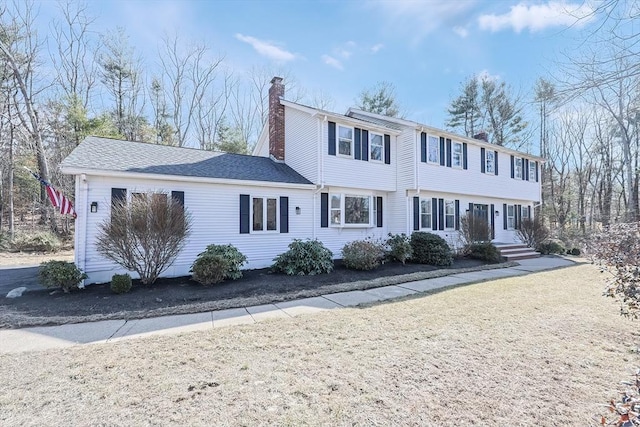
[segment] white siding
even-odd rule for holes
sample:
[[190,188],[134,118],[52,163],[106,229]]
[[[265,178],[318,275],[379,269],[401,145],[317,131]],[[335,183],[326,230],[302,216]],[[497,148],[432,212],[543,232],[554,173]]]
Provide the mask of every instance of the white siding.
[[291,108],[285,107],[285,163],[291,167],[314,184],[318,182],[319,161],[318,156],[318,142],[321,122],[307,113]]
[[415,161],[416,149],[416,136],[412,129],[410,129],[397,137],[397,158],[394,166],[396,171],[397,183],[397,191],[389,192],[389,211],[391,219],[388,223],[389,227],[389,232],[395,234],[411,232],[408,214],[409,203],[406,190],[414,188],[415,172]]
[[[242,186],[238,185],[221,185],[153,180],[140,180],[107,178],[96,176],[88,176],[89,192],[84,206],[78,206],[79,221],[83,221],[92,201],[98,202],[98,213],[88,213],[87,222],[87,238],[84,268],[89,277],[86,283],[109,282],[113,273],[124,272],[119,266],[104,258],[96,250],[95,241],[99,223],[110,217],[111,195],[111,188],[126,188],[129,197],[131,192],[162,191],[184,191],[185,207],[192,216],[192,230],[186,246],[173,264],[162,276],[169,277],[188,275],[190,267],[197,255],[209,244],[233,244],[248,257],[248,263],[244,268],[263,268],[271,265],[274,257],[287,249],[287,245],[295,238],[307,238],[313,235],[313,190],[308,190]],[[272,232],[243,234],[239,233],[239,194],[246,194],[258,196],[289,196],[289,233]],[[76,263],[82,266],[82,250],[76,252]],[[296,207],[300,207],[301,215],[296,215]]]

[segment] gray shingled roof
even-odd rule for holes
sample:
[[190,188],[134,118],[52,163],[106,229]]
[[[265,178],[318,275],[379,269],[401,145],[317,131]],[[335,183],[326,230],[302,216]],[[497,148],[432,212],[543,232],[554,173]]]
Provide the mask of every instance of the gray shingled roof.
[[373,117],[368,115],[364,115],[357,112],[352,112],[347,116],[356,119],[366,122],[386,127],[397,130],[402,130],[402,126],[394,122],[382,119],[377,117]]
[[310,182],[286,164],[273,161],[270,158],[208,151],[97,137],[87,137],[61,164],[62,169],[71,168],[183,176],[273,182],[297,184],[312,184]]

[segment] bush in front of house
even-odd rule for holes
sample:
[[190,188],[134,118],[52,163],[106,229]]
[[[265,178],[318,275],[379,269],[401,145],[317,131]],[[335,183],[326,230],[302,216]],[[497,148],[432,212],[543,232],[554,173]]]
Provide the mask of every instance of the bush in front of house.
[[75,264],[71,262],[54,260],[52,261],[44,262],[40,265],[38,273],[38,278],[41,285],[47,288],[60,288],[66,293],[71,291],[77,289],[82,280],[86,279],[87,275],[77,268]]
[[231,262],[221,254],[209,253],[205,252],[199,255],[191,267],[192,279],[206,286],[222,282],[228,276],[231,266]]
[[437,235],[425,232],[413,232],[410,241],[413,253],[412,257],[412,261],[417,263],[426,264],[437,266],[450,266],[453,262],[453,255],[451,249],[444,239]]
[[484,261],[491,263],[497,263],[502,261],[502,257],[500,252],[492,242],[484,242],[480,243],[474,243],[467,246],[466,251],[468,257]]
[[130,274],[114,274],[111,281],[110,286],[111,291],[117,294],[127,293],[131,290],[132,286],[132,280]]
[[273,272],[281,272],[290,275],[313,275],[327,273],[333,271],[333,253],[327,248],[318,239],[304,241],[300,239],[295,239],[288,245],[289,249],[275,258],[272,268]]
[[[243,254],[234,246],[230,244],[220,245],[211,244],[206,247],[205,251],[199,254],[196,263],[200,257],[206,255],[215,255],[220,257],[227,262],[228,265],[224,273],[223,279],[230,279],[234,280],[242,277],[241,267],[246,263],[247,257]],[[211,263],[222,264],[220,261],[215,261],[211,258]]]
[[412,249],[410,239],[405,233],[397,234],[388,233],[388,238],[386,242],[388,249],[388,254],[390,258],[405,264],[407,260],[411,259],[412,253]]
[[566,253],[566,249],[558,242],[554,240],[551,240],[540,243],[535,249],[543,255],[558,254],[562,254]]
[[522,219],[516,232],[520,240],[529,247],[536,248],[543,244],[549,238],[550,234],[549,229],[545,227],[540,217],[536,216],[534,219],[526,218]]
[[371,270],[377,268],[385,258],[385,246],[380,242],[370,239],[365,240],[358,240],[347,243],[342,249],[342,260],[344,265],[349,269],[362,270]]
[[49,231],[41,231],[28,234],[25,233],[17,234],[11,244],[12,249],[16,251],[37,252],[56,252],[60,250],[62,246],[62,242],[59,237]]

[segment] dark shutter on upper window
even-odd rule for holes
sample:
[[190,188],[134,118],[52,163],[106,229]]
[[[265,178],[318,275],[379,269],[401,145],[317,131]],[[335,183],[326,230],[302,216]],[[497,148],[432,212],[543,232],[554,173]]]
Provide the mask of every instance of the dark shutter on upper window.
[[451,168],[452,164],[452,143],[451,139],[446,138],[446,166]]
[[526,179],[526,170],[524,166],[525,164],[525,160],[520,158],[522,166],[523,169],[521,175],[521,179],[524,180]]
[[438,217],[439,225],[438,229],[440,230],[444,230],[445,220],[444,199],[438,199]]
[[536,160],[535,165],[535,179],[537,183],[539,180],[538,163]]
[[379,196],[377,197],[376,198],[376,226],[380,228],[381,227],[383,227],[383,198]]
[[361,155],[361,129],[357,128],[354,128],[354,159],[359,160],[362,158]]
[[503,229],[506,230],[508,229],[508,225],[507,210],[507,204],[503,204]]
[[289,198],[283,195],[280,199],[280,233],[289,233]]
[[513,179],[515,176],[515,160],[513,155],[510,156],[511,168],[511,178]]
[[432,230],[437,230],[438,228],[438,202],[436,198],[432,198],[432,209],[431,213],[432,219]]
[[331,155],[336,155],[336,123],[334,122],[329,121],[328,124],[328,154]]
[[440,165],[443,166],[445,165],[445,154],[446,156],[445,147],[445,139],[444,137],[440,137]]
[[384,136],[384,160],[385,164],[391,164],[391,142],[390,135],[386,134]]
[[526,159],[524,161],[524,170],[526,175],[526,179],[524,180],[529,180],[529,161],[530,160]]
[[498,175],[498,152],[496,151],[494,151],[494,169],[495,175]]
[[364,161],[368,161],[369,157],[369,132],[366,130],[362,130],[361,149],[361,159]]
[[460,230],[460,202],[459,200],[455,200],[455,230]]
[[413,197],[413,230],[419,230],[420,228],[420,201],[419,197]]
[[467,147],[467,143],[463,143],[463,147],[462,145],[463,151],[463,169],[467,170],[468,169],[467,156],[467,151],[468,151]]
[[421,134],[421,161],[423,162],[427,162],[427,135],[424,131]]
[[327,193],[321,193],[321,227],[323,228],[327,228],[328,226],[329,208],[329,194]]
[[240,234],[249,234],[250,214],[250,196],[242,194],[240,196]]
[[491,238],[492,240],[495,239],[495,209],[494,204],[491,204],[490,207],[490,220],[491,234]]
[[485,157],[485,148],[481,148],[481,173],[485,173],[485,168],[486,164]]

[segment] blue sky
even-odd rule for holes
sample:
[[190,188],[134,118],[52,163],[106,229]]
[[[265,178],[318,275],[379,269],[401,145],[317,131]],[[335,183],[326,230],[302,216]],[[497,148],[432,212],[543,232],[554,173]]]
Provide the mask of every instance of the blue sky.
[[[460,82],[470,75],[485,73],[503,80],[528,97],[537,77],[548,75],[558,57],[578,41],[582,31],[595,24],[590,18],[576,20],[576,16],[586,16],[591,8],[581,0],[553,1],[509,1],[449,0],[411,1],[405,0],[360,2],[356,1],[111,1],[92,0],[88,4],[88,13],[96,17],[95,30],[102,31],[122,26],[150,69],[155,67],[159,41],[164,32],[178,32],[183,38],[206,42],[214,52],[224,55],[226,66],[240,73],[254,66],[266,66],[288,70],[309,93],[323,91],[334,99],[334,111],[345,112],[362,90],[384,79],[396,85],[398,99],[407,118],[443,128],[447,106],[459,90]],[[40,25],[48,25],[56,14],[54,2],[41,2],[40,7]]]

